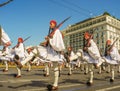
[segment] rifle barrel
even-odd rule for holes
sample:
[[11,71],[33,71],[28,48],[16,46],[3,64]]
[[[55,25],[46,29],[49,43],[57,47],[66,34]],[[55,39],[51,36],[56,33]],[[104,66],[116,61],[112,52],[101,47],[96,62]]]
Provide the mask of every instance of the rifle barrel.
[[62,24],[70,18],[72,17],[69,17],[67,18],[60,23],[57,27],[57,28],[61,27]]

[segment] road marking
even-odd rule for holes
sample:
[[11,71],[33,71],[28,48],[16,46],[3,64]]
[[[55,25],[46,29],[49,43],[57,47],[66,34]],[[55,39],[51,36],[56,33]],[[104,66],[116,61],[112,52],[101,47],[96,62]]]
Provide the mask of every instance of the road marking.
[[25,79],[17,80],[19,79],[15,80],[14,79],[12,80],[0,81],[2,83],[8,83],[6,82],[13,83],[19,83],[22,82],[20,83],[25,82],[38,81],[45,81],[50,79]]
[[118,88],[120,88],[120,85],[116,86],[115,86],[107,88],[96,90],[97,91],[106,91]]
[[44,91],[48,89],[44,87],[41,87],[37,89],[33,89],[21,90],[19,91]]
[[7,81],[0,81],[2,83],[9,82]]

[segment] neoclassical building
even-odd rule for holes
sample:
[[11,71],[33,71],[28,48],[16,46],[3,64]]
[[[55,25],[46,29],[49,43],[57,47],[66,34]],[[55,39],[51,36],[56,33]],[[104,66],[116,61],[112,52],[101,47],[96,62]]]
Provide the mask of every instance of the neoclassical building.
[[70,46],[74,48],[72,49],[76,52],[79,48],[83,48],[83,47],[85,43],[84,38],[83,36],[86,31],[90,33],[93,33],[94,37],[93,39],[97,44],[98,48],[99,48],[101,53],[103,54],[105,49],[106,41],[106,40],[110,39],[112,42],[116,40],[116,38],[119,38],[115,44],[115,45],[120,51],[120,20],[110,15],[109,13],[105,12],[105,13],[99,16],[98,16],[84,20],[69,26],[63,30],[64,35],[65,35],[64,39],[65,45],[66,47]]

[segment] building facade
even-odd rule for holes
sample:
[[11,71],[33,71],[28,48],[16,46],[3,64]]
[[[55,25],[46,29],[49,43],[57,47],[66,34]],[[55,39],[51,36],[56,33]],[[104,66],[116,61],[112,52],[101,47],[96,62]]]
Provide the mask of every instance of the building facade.
[[120,51],[120,20],[119,20],[116,18],[110,15],[109,13],[105,12],[105,13],[99,16],[98,16],[91,18],[85,20],[72,25],[69,25],[65,30],[64,28],[63,32],[65,36],[64,39],[65,45],[66,47],[71,46],[75,52],[79,49],[83,49],[84,43],[85,45],[84,37],[84,33],[86,32],[93,33],[93,40],[96,42],[99,49],[102,55],[103,54],[104,54],[106,44],[106,40],[110,39],[113,43],[116,39],[117,38],[119,38],[115,44],[115,45]]

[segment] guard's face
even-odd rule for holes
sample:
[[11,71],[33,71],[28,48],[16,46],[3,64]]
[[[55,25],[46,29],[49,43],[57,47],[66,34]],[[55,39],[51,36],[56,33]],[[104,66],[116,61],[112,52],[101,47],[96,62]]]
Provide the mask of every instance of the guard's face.
[[23,43],[23,39],[22,38],[18,38],[18,43]]
[[107,43],[107,45],[111,45],[111,41],[109,40],[105,43]]
[[68,48],[68,51],[72,51],[72,48]]
[[86,40],[90,38],[89,36],[85,36],[85,38]]
[[56,26],[56,24],[54,23],[50,23],[50,28],[55,28]]
[[32,51],[31,48],[28,48],[27,51],[30,52]]
[[111,43],[109,42],[107,42],[107,45],[111,45]]
[[22,43],[22,41],[20,40],[17,41],[20,43]]

